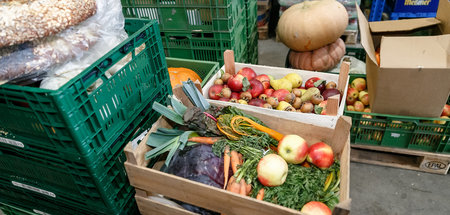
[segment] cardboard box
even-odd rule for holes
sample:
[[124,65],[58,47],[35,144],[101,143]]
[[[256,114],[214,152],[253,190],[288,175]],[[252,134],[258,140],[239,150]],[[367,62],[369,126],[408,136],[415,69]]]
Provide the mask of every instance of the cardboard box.
[[[145,155],[151,148],[145,144],[149,134],[147,135],[136,148],[131,142],[124,149],[127,159],[125,166],[130,183],[136,190],[136,200],[140,211],[142,215],[151,214],[180,214],[193,215],[193,213],[161,201],[148,198],[149,195],[153,195],[160,194],[166,197],[182,201],[197,206],[225,214],[247,214],[270,215],[276,214],[295,215],[306,215],[298,211],[271,203],[240,195],[221,189],[162,172],[158,170],[158,165],[152,169],[147,167],[149,160],[145,160]],[[314,126],[290,120],[285,120],[255,111],[243,111],[261,119],[267,126],[284,134],[296,134],[301,136],[310,144],[320,141],[324,141],[332,147],[336,157],[340,160],[340,191],[339,198],[340,202],[335,206],[333,214],[345,215],[350,212],[350,146],[350,131],[351,121],[349,117],[341,116],[339,119],[335,129]],[[160,118],[152,127],[151,132],[161,127],[170,128],[169,124],[165,118]]]
[[[203,95],[211,104],[216,105],[218,104],[235,106],[244,110],[254,110],[281,118],[286,119],[293,119],[293,120],[314,125],[332,128],[336,125],[337,120],[339,116],[343,115],[345,103],[345,99],[341,100],[337,114],[337,116],[321,115],[317,114],[293,112],[283,111],[258,107],[254,106],[221,101],[208,99],[208,89],[214,84],[214,80],[222,76],[219,70],[215,75],[211,77],[207,83],[202,87]],[[318,72],[302,70],[273,67],[239,63],[235,63],[235,70],[238,71],[242,68],[249,67],[253,69],[257,75],[262,74],[272,75],[275,79],[279,79],[290,73],[296,73],[300,75],[303,81],[302,86],[310,77],[318,77],[328,82],[333,81],[338,84],[339,82],[339,75],[335,74]],[[343,93],[344,99],[347,92],[347,86]],[[348,84],[348,75],[345,84],[346,87]],[[220,70],[226,71],[224,65]]]
[[[377,113],[424,117],[439,117],[450,94],[450,34],[450,1],[441,1],[436,18],[428,18],[390,21],[374,22],[369,23],[358,6],[358,15],[361,38],[361,43],[367,53],[366,66],[368,89],[370,96],[370,103],[372,112]],[[411,36],[415,30],[421,30],[425,28],[433,28],[434,36]],[[380,65],[377,64],[375,51],[380,46]]]

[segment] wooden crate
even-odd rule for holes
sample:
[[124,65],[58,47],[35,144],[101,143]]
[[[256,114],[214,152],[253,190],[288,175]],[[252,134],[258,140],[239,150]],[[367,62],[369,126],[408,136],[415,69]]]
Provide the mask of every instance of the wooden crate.
[[351,161],[364,163],[399,168],[419,171],[438,174],[447,174],[450,167],[450,154],[444,154],[420,151],[401,148],[396,148],[379,146],[363,145],[352,144],[351,157]]
[[[127,158],[125,165],[131,185],[135,187],[137,204],[142,214],[194,214],[186,210],[163,204],[149,199],[147,195],[154,194],[160,194],[166,197],[179,200],[190,204],[228,215],[239,214],[278,215],[287,214],[292,215],[296,214],[301,215],[299,211],[249,197],[243,196],[197,182],[162,172],[156,169],[147,168],[148,161],[145,160],[145,153],[149,151],[150,147],[145,144],[148,134],[134,150],[131,142],[126,146],[125,151]],[[350,175],[350,151],[349,130],[351,126],[350,118],[344,116],[340,117],[335,129],[313,126],[313,125],[277,118],[253,111],[244,111],[247,113],[259,118],[271,128],[286,134],[295,134],[300,135],[311,144],[316,142],[323,141],[331,145],[336,155],[340,160],[341,168],[340,175],[341,179],[340,186],[340,202],[335,208],[333,214],[348,214],[350,210],[349,185]],[[162,127],[170,128],[165,118],[160,118],[153,126],[151,131],[155,131],[157,128]]]

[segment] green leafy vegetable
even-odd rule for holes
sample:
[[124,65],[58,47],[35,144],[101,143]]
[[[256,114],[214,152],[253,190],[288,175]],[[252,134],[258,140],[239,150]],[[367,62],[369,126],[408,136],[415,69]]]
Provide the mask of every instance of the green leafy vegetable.
[[154,102],[152,106],[153,110],[157,111],[157,112],[166,117],[172,121],[180,125],[184,125],[184,122],[182,116],[174,111],[163,105],[157,102]]
[[173,97],[169,95],[168,97],[170,100],[171,105],[176,113],[177,113],[181,116],[183,116],[187,109],[187,107],[179,101],[177,100]]
[[[264,187],[265,191],[264,200],[270,202],[294,209],[299,211],[303,206],[303,205],[310,201],[319,201],[325,203],[331,210],[339,201],[339,186],[340,182],[339,175],[339,170],[340,166],[339,161],[336,160],[334,164],[329,169],[322,170],[314,166],[308,168],[300,166],[301,165],[288,164],[289,171],[285,183],[280,186],[274,187],[265,187],[256,180],[253,183],[255,186],[252,193],[252,197],[256,197],[258,190]],[[329,188],[324,191],[325,183],[327,176],[334,172],[337,177],[334,177]]]
[[[195,132],[191,131],[182,131],[174,129],[160,128],[155,132],[151,133],[147,141],[147,145],[154,147],[154,148],[145,154],[146,160],[154,158],[166,152],[170,152],[169,153],[166,159],[165,163],[168,167],[173,156],[178,149],[183,149],[187,144],[189,136]],[[191,143],[187,145],[192,145]]]

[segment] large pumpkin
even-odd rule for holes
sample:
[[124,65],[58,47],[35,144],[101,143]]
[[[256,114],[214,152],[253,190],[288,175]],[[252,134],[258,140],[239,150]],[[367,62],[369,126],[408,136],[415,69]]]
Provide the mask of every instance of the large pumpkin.
[[306,1],[292,6],[283,13],[279,20],[277,28],[277,35],[284,44],[291,49],[297,51],[311,51],[332,43],[343,34],[348,24],[348,13],[344,6],[340,3],[334,0],[323,0],[319,1]]
[[178,84],[182,85],[182,82],[187,80],[190,79],[195,82],[197,80],[200,82],[202,82],[202,80],[198,75],[197,73],[190,69],[185,68],[181,67],[177,68],[173,67],[169,67],[168,69],[172,88],[173,88]]
[[334,43],[328,45],[313,51],[303,52],[298,52],[291,50],[289,54],[289,61],[292,67],[298,69],[308,70],[315,71],[325,71],[330,69],[334,67],[339,63],[341,58],[344,56],[346,51],[345,44],[342,39],[338,38]]

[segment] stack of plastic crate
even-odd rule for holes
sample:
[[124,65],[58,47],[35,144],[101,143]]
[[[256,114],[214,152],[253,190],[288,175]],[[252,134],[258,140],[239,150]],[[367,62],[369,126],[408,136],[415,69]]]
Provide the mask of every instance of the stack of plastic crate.
[[246,0],[245,3],[246,7],[246,11],[247,39],[247,63],[256,64],[258,63],[258,36],[257,15],[257,0]]
[[[154,101],[165,103],[166,96],[171,93],[170,81],[157,22],[152,21],[136,32],[70,81],[55,91],[31,87],[5,84],[0,86],[0,202],[7,211],[16,208],[36,214],[133,214],[136,208],[134,197],[134,189],[130,186],[124,167],[125,157],[122,149],[138,129],[147,126],[159,117],[150,107]],[[132,58],[116,73],[108,78],[105,73],[127,56]],[[102,82],[96,89],[91,90],[91,85]]]
[[391,20],[397,20],[403,18],[418,18],[435,17],[439,3],[439,0],[418,1],[406,0],[373,0],[369,17],[369,21],[381,21],[383,16],[383,12],[389,14]]
[[236,62],[247,62],[247,38],[246,5],[244,1],[240,0],[122,0],[123,12],[126,18],[144,19],[151,20],[158,20],[159,25],[164,48],[166,56],[171,57],[219,62],[222,66],[223,62],[223,52],[228,49],[234,50]]

